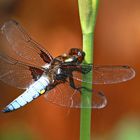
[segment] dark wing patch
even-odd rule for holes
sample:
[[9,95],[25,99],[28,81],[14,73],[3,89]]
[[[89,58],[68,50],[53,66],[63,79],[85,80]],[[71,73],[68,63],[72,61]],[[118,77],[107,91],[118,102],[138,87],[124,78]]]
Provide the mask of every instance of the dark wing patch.
[[21,89],[25,89],[28,88],[29,85],[40,77],[44,71],[42,69],[34,67],[35,66],[28,65],[21,62],[15,60],[9,57],[0,55],[0,80],[4,82],[5,83],[10,85]]

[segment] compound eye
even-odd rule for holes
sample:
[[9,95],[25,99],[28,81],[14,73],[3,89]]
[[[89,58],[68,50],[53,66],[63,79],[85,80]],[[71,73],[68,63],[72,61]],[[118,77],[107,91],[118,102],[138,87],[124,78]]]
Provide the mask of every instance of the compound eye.
[[80,64],[84,59],[85,55],[85,54],[81,49],[75,48],[71,48],[73,49],[70,49],[69,55],[71,56],[75,56]]
[[82,56],[82,53],[79,51],[77,55],[80,56]]
[[78,55],[79,52],[80,54],[81,50],[77,48],[72,48],[71,50],[70,48],[69,55]]

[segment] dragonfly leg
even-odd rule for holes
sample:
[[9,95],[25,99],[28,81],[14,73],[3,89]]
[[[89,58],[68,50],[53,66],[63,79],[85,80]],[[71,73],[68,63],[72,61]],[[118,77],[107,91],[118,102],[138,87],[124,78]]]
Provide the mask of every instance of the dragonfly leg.
[[81,94],[81,90],[84,89],[90,92],[92,92],[92,90],[82,86],[78,87],[75,86],[74,79],[72,78],[73,76],[72,72],[68,75],[71,75],[69,77],[69,81],[70,85],[73,89],[78,90]]
[[90,67],[86,67],[82,66],[82,72],[81,70],[82,74],[88,74],[91,70],[92,72],[92,68]]
[[87,65],[83,66],[85,65],[81,66],[80,64],[80,66],[73,68],[72,71],[77,71],[82,73],[83,74],[88,74],[91,70],[92,72],[92,67],[89,66],[89,68]]
[[78,90],[81,94],[81,87],[76,87],[74,81],[74,80],[72,76],[72,72],[69,73],[70,77],[69,75],[69,81],[70,87],[71,87],[76,90]]

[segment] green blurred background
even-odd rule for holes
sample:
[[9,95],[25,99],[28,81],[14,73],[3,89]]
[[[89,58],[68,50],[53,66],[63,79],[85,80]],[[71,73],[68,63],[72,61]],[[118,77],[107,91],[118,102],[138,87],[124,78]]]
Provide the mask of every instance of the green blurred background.
[[[95,32],[95,51],[94,56],[95,64],[111,64],[115,65],[119,64],[123,65],[128,64],[136,70],[136,78],[125,83],[113,85],[99,86],[94,86],[96,89],[104,91],[108,99],[108,103],[107,107],[101,110],[93,110],[92,115],[92,128],[91,128],[93,140],[140,140],[140,72],[139,74],[140,66],[140,0],[100,0],[97,20]],[[0,23],[9,18],[13,18],[20,22],[34,39],[39,42],[54,56],[56,56],[68,51],[69,48],[76,47],[80,48],[82,45],[81,30],[79,21],[77,0],[29,0],[0,0]],[[39,98],[39,99],[18,111],[7,114],[0,113],[0,140],[75,140],[79,140],[79,127],[80,109],[66,109],[46,102],[43,96]],[[2,83],[0,83],[0,110],[4,107],[22,92],[22,91]]]

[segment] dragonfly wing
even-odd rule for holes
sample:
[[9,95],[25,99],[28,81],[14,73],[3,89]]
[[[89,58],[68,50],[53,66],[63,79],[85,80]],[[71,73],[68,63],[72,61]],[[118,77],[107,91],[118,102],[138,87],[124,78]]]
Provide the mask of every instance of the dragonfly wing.
[[[87,97],[86,103],[81,105],[81,93],[77,90],[75,90],[72,88],[67,84],[62,84],[58,86],[45,94],[45,97],[48,102],[53,103],[60,106],[64,107],[73,108],[94,108],[98,109],[103,108],[107,105],[107,100],[105,96],[100,92],[94,92],[91,104],[89,104],[89,100]],[[89,94],[88,91],[87,94]]]
[[93,75],[93,79],[94,77],[93,82],[95,84],[111,84],[124,82],[130,80],[135,77],[135,71],[133,70],[134,69],[128,66],[94,66]]
[[68,91],[68,92],[65,93],[65,89],[66,90],[67,87],[62,84],[58,86],[45,94],[45,97],[48,102],[58,105],[64,107],[70,107],[71,106],[71,102],[73,101],[71,101],[72,91],[69,91],[70,90],[68,89],[67,89]]
[[15,87],[22,89],[26,89],[32,82],[36,80],[36,78],[42,75],[43,71],[42,69],[34,67],[35,66],[25,64],[14,59],[9,57],[0,55],[0,80],[3,81],[3,82]]
[[4,47],[8,49],[6,50],[10,50],[9,52],[11,53],[13,50],[14,59],[16,56],[18,60],[23,61],[27,63],[30,63],[34,65],[41,66],[45,65],[46,63],[50,63],[53,58],[52,57],[49,53],[49,52],[45,50],[42,46],[33,40],[16,21],[12,20],[5,22],[1,29],[2,36],[4,40],[4,42],[6,42]]
[[[132,67],[126,66],[117,66],[113,65],[115,66],[110,65],[106,66],[107,65],[99,66],[93,66],[89,64],[82,64],[78,66],[67,66],[68,69],[72,69],[74,70],[73,73],[73,79],[76,79],[74,80],[79,81],[92,84],[111,84],[124,82],[129,80],[135,77],[135,72]],[[89,78],[85,78],[86,76],[82,76],[82,72],[83,74],[84,75],[92,74],[93,71],[93,83],[92,80],[89,76]],[[79,68],[78,69],[78,70],[75,69]]]

